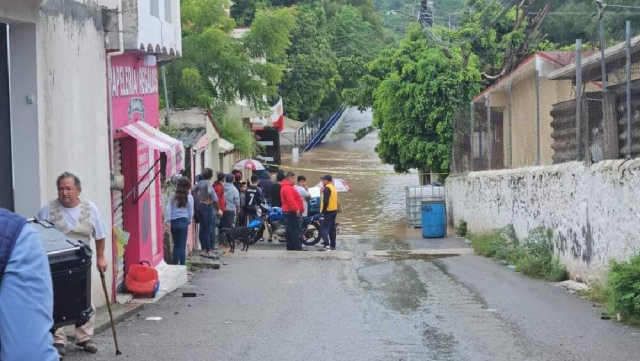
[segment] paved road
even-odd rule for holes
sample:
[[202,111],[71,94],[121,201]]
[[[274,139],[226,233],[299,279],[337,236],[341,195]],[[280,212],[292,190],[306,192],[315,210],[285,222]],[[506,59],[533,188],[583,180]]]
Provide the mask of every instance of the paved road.
[[[459,256],[442,258],[384,259],[366,259],[365,252],[374,249],[405,249],[420,242],[395,239],[363,239],[348,237],[344,248],[354,253],[350,260],[327,259],[233,258],[220,270],[208,270],[197,274],[188,285],[117,326],[123,356],[114,357],[110,331],[96,336],[96,341],[102,349],[97,355],[87,355],[72,349],[65,360],[244,360],[248,361],[339,360],[437,360],[504,361],[527,360],[563,361],[580,360],[637,360],[640,353],[640,330],[613,322],[600,320],[600,309],[554,285],[526,278],[490,260],[474,256]],[[439,241],[429,246],[457,248],[461,242]],[[182,298],[182,292],[194,292],[204,294],[196,298]],[[162,317],[159,321],[145,320],[149,317]]]

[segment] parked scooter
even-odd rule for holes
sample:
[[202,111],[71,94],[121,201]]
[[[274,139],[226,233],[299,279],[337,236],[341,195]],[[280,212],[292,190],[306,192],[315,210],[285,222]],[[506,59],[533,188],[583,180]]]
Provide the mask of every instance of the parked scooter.
[[[281,207],[271,207],[264,203],[258,208],[258,215],[261,219],[250,223],[248,227],[252,229],[252,244],[260,240],[264,234],[265,229],[268,233],[270,242],[275,239],[280,242],[286,242],[285,238],[286,228],[284,224],[284,216]],[[309,246],[319,243],[320,239],[320,214],[303,218],[301,233],[302,243]]]

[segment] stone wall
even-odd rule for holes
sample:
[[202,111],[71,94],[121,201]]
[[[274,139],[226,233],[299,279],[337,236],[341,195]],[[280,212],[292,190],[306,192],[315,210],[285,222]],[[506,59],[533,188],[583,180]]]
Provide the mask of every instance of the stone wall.
[[589,166],[574,162],[551,166],[533,167],[510,170],[478,172],[449,177],[446,182],[447,211],[450,222],[456,225],[462,220],[467,221],[469,232],[480,232],[513,224],[519,238],[523,238],[535,227],[544,226],[554,230],[555,251],[568,269],[572,278],[579,278],[588,282],[605,274],[610,259],[627,259],[640,249],[640,159],[630,160],[605,161]]

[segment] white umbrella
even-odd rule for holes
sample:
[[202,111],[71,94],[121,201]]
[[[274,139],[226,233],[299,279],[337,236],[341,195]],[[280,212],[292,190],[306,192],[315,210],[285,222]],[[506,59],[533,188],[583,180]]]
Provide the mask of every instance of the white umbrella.
[[239,161],[234,164],[233,169],[240,170],[265,170],[265,168],[263,164],[257,160],[253,159],[244,159]]
[[[345,180],[340,178],[333,178],[332,182],[337,192],[350,192],[351,188]],[[318,187],[322,188],[323,186],[322,182],[315,186]]]

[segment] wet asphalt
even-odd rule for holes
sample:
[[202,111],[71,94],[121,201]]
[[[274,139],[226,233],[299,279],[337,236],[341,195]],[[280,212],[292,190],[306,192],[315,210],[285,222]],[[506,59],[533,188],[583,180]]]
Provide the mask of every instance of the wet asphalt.
[[[637,360],[640,353],[640,329],[600,319],[601,309],[553,284],[527,278],[498,263],[476,256],[375,259],[364,258],[365,251],[376,249],[406,249],[419,243],[419,238],[409,242],[399,239],[362,239],[352,236],[344,236],[340,248],[354,252],[351,260],[320,259],[232,258],[219,270],[202,270],[185,286],[117,326],[122,356],[114,356],[111,333],[107,331],[94,337],[101,351],[92,356],[71,348],[65,360],[245,360],[249,361],[338,360],[468,360],[472,361],[513,360]],[[433,243],[441,248],[458,248],[462,241],[451,239]],[[195,298],[182,298],[182,292],[194,292],[200,295]],[[161,317],[155,322],[147,317]]]
[[[527,278],[494,261],[475,256],[366,258],[365,253],[372,250],[455,249],[468,246],[454,237],[436,240],[423,240],[418,231],[405,226],[405,186],[417,185],[417,174],[394,175],[390,166],[381,164],[373,150],[377,141],[375,133],[355,144],[352,135],[358,129],[371,123],[371,113],[349,110],[343,131],[296,161],[284,157],[286,167],[313,180],[326,173],[347,179],[354,191],[340,195],[345,211],[340,220],[342,231],[338,239],[338,249],[352,252],[351,259],[229,258],[221,269],[197,272],[188,284],[119,324],[117,328],[122,355],[115,357],[110,329],[94,337],[101,350],[95,356],[70,348],[66,360],[127,360],[316,361],[407,361],[411,360],[458,361],[595,361],[640,360],[640,329],[599,318],[603,310],[555,285]],[[283,244],[252,245],[251,250],[283,250]],[[182,298],[182,292],[194,292],[201,295],[194,298]]]

